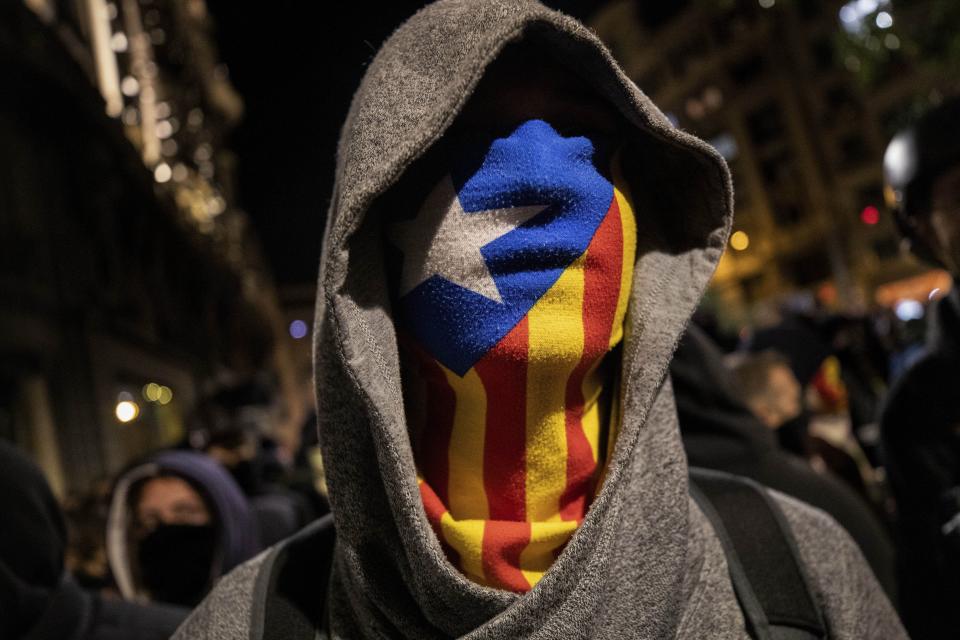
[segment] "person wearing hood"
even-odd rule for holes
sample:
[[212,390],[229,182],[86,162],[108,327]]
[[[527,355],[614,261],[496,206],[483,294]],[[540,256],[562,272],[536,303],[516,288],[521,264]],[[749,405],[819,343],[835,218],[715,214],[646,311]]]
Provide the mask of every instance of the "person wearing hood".
[[[530,0],[444,0],[419,11],[388,39],[367,70],[342,131],[335,188],[321,257],[315,341],[319,433],[332,514],[226,577],[174,636],[181,639],[300,638],[748,638],[748,625],[735,593],[722,544],[691,492],[667,370],[674,347],[716,267],[731,228],[732,194],[727,167],[712,147],[674,128],[622,72],[595,36],[574,20]],[[829,517],[787,497],[766,495],[792,530],[830,638],[904,637],[899,621],[852,539]]]
[[689,465],[741,475],[823,510],[835,519],[851,536],[860,548],[885,592],[892,601],[896,602],[895,556],[890,536],[865,502],[841,480],[827,471],[820,473],[813,470],[804,459],[794,455],[778,441],[780,434],[765,423],[745,403],[719,349],[700,327],[691,323],[681,340],[670,366],[670,375],[676,399],[680,430]]
[[192,451],[172,450],[155,454],[126,472],[116,481],[108,516],[106,544],[109,563],[121,594],[126,600],[163,602],[192,608],[200,602],[218,578],[257,553],[261,549],[256,522],[246,499],[233,479],[223,467],[207,456]]
[[884,160],[886,195],[906,244],[917,257],[947,269],[954,280],[951,292],[932,307],[925,353],[895,382],[884,405],[881,421],[882,449],[890,483],[897,505],[897,527],[904,620],[915,639],[956,638],[960,620],[960,510],[960,371],[960,224],[960,98],[954,97],[921,117],[915,125],[898,133],[888,146]]
[[[882,477],[872,465],[864,436],[871,433],[865,422],[873,422],[874,411],[863,375],[857,374],[856,359],[846,347],[839,350],[835,347],[844,342],[838,329],[823,325],[839,325],[840,319],[825,323],[803,315],[792,315],[778,325],[756,331],[748,342],[746,351],[733,368],[735,375],[743,379],[736,387],[745,401],[768,426],[776,428],[782,446],[797,455],[809,459],[816,468],[826,468],[860,494],[882,519],[886,517],[887,499]],[[829,333],[836,334],[833,339],[826,339]]]
[[20,451],[6,442],[0,441],[0,504],[4,519],[0,531],[0,638],[7,640],[117,640],[123,638],[136,638],[144,640],[166,640],[188,614],[186,609],[162,605],[144,605],[107,598],[81,588],[65,569],[64,554],[67,541],[66,527],[61,510],[41,470]]

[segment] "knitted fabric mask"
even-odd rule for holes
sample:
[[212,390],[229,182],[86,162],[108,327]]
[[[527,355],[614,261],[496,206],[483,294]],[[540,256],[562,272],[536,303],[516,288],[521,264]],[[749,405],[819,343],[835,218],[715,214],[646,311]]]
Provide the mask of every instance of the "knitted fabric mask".
[[450,560],[472,581],[520,593],[530,590],[543,575],[580,525],[599,483],[607,448],[617,424],[615,374],[603,361],[620,341],[635,257],[635,219],[616,155],[605,154],[587,137],[564,137],[543,120],[528,120],[507,135],[450,161],[450,172],[433,188],[414,218],[390,225],[386,237],[403,254],[395,288],[404,361],[404,384],[425,513]]

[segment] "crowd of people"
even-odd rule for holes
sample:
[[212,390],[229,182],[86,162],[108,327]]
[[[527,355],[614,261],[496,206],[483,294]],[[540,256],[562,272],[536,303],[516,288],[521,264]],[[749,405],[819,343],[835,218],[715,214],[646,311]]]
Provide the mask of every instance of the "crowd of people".
[[274,444],[265,436],[264,421],[249,421],[243,415],[252,412],[262,416],[265,394],[253,383],[222,388],[199,403],[186,437],[179,445],[145,455],[87,495],[69,497],[64,505],[59,505],[40,469],[12,445],[0,442],[0,503],[12,518],[0,538],[0,599],[5,605],[0,620],[0,638],[168,639],[221,576],[329,511],[324,497],[312,480],[315,471],[303,467],[304,459],[283,462]]
[[[730,234],[733,194],[726,164],[709,146],[672,126],[583,26],[534,2],[442,1],[416,14],[387,41],[367,71],[343,131],[334,198],[324,242],[315,337],[317,413],[327,495],[297,469],[303,458],[278,455],[258,418],[255,386],[228,387],[202,399],[184,443],[134,461],[98,496],[58,505],[41,473],[20,451],[0,442],[0,638],[168,638],[189,639],[306,638],[902,638],[955,639],[960,621],[960,288],[930,306],[933,325],[922,345],[882,312],[856,317],[785,311],[778,323],[728,338],[698,306]],[[893,140],[884,163],[891,209],[912,251],[960,278],[960,101],[947,101]]]

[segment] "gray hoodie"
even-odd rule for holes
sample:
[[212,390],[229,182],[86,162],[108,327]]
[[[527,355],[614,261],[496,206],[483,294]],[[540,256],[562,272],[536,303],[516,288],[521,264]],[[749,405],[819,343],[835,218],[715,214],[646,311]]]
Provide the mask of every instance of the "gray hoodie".
[[[710,146],[675,128],[622,72],[602,45],[584,26],[531,0],[442,0],[420,11],[390,37],[370,66],[352,104],[340,139],[335,191],[325,235],[318,290],[315,361],[320,436],[336,532],[331,571],[317,567],[316,598],[327,602],[322,632],[336,638],[747,638],[719,539],[688,493],[687,469],[667,370],[673,351],[724,250],[732,219],[732,189],[726,164]],[[540,582],[524,595],[472,583],[448,561],[424,514],[405,417],[397,342],[384,270],[383,223],[375,202],[449,127],[488,66],[507,44],[520,38],[546,49],[605,96],[630,126],[624,165],[637,213],[637,254],[622,357],[623,418],[605,480],[580,528]],[[850,537],[828,515],[776,493],[775,497],[791,527],[831,638],[904,638],[900,622]],[[272,558],[270,551],[227,576],[178,632],[176,639],[259,639],[263,630],[264,568]]]

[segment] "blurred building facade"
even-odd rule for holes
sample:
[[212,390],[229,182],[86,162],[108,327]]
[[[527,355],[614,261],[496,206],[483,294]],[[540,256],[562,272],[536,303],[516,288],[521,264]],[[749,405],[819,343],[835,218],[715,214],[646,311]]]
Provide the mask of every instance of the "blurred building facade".
[[0,65],[9,91],[0,103],[0,134],[4,180],[0,185],[0,437],[14,440],[33,452],[58,490],[81,490],[148,450],[180,441],[191,406],[205,384],[225,375],[244,376],[266,369],[293,392],[290,363],[280,338],[286,331],[275,292],[244,213],[236,206],[233,159],[223,143],[242,113],[243,103],[231,87],[226,69],[218,63],[203,0],[31,0],[5,3],[0,10]]
[[[729,161],[736,188],[735,234],[713,282],[711,300],[733,326],[749,321],[758,308],[777,305],[793,297],[845,310],[861,310],[876,302],[875,290],[885,282],[911,276],[925,268],[902,254],[892,221],[883,210],[881,161],[886,141],[918,96],[935,98],[952,79],[925,72],[898,55],[901,43],[892,25],[896,11],[888,2],[839,2],[827,0],[731,0],[712,2],[645,3],[632,0],[613,0],[596,14],[591,24],[631,77],[679,126],[710,142]],[[879,36],[864,36],[867,46],[885,57],[885,76],[866,86],[857,79],[861,60],[844,46],[845,30],[860,29],[859,19],[880,25]]]

